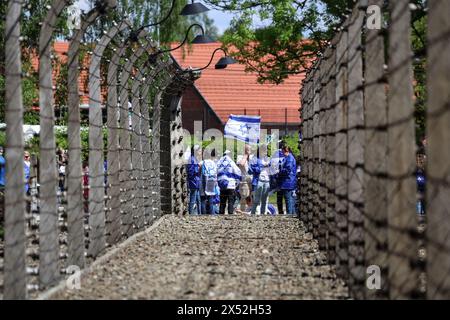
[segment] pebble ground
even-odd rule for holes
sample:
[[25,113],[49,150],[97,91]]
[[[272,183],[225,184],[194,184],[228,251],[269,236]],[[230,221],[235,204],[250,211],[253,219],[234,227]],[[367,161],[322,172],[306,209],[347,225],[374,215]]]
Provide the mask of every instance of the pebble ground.
[[103,264],[97,266],[81,280],[81,289],[75,290],[63,289],[50,298],[55,299],[346,299],[348,295],[347,289],[343,282],[337,278],[333,268],[326,263],[325,255],[318,250],[318,244],[304,228],[301,222],[293,217],[279,216],[185,216],[166,215],[154,230],[143,235],[119,251]]

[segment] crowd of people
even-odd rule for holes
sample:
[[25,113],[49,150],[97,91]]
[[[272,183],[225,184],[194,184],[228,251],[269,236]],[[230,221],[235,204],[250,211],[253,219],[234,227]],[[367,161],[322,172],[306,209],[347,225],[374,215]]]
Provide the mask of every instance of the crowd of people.
[[[58,189],[60,197],[58,199],[60,200],[65,197],[67,186],[67,177],[68,155],[67,150],[59,148],[56,152],[56,162],[58,173]],[[30,152],[25,150],[24,155],[24,174],[25,194],[30,197],[30,192],[33,188],[31,173],[32,168]],[[5,171],[6,163],[3,153],[3,149],[0,145],[0,222],[3,218],[4,200],[5,177],[6,169]],[[84,206],[85,212],[88,212],[88,207],[87,202],[89,194],[89,170],[87,161],[83,161],[83,166],[82,179]],[[38,192],[39,184],[36,179],[34,186],[36,188],[35,192]],[[27,200],[27,210],[29,210],[29,203]],[[106,160],[105,162],[105,171],[106,169]]]
[[[203,155],[200,146],[196,145],[192,148],[190,158],[187,166],[189,194],[189,214],[226,214],[244,213],[253,214],[293,214],[297,213],[296,206],[297,173],[300,169],[297,166],[296,160],[288,146],[282,143],[280,148],[269,158],[267,154],[267,145],[260,145],[256,154],[253,154],[251,145],[246,145],[244,154],[238,156],[235,163],[230,156],[231,152],[227,149],[220,159],[216,160],[215,152]],[[418,195],[417,206],[417,214],[424,217],[426,205],[425,203],[426,183],[425,167],[426,159],[424,147],[417,153],[417,163],[416,178]],[[277,208],[269,203],[269,195],[276,192]],[[286,211],[284,211],[283,201],[285,205]]]
[[[4,151],[2,146],[0,146],[0,223],[3,223],[4,215],[4,197],[5,193],[6,175],[6,162],[4,156]],[[26,151],[24,153],[24,175],[25,187],[24,191],[28,194],[30,189],[30,181],[31,159],[30,152]]]
[[[29,183],[31,166],[31,157],[29,152],[25,150],[24,155],[24,164],[23,162],[24,168],[25,193],[28,193],[30,187]],[[3,154],[4,152],[3,147],[0,146],[0,190],[3,192],[5,186],[6,178],[5,180],[6,169],[5,171],[6,166],[6,162]]]
[[[238,213],[259,214],[285,214],[292,215],[296,214],[297,164],[294,156],[288,146],[282,142],[279,148],[270,158],[267,153],[267,145],[259,145],[255,154],[250,145],[245,145],[244,153],[236,158],[236,162],[232,159],[230,150],[226,150],[218,160],[215,151],[203,152],[200,146],[196,145],[191,148],[190,157],[187,164],[187,174],[189,193],[189,205],[188,210],[189,214],[222,214],[226,212],[230,215]],[[277,208],[269,203],[269,195],[277,193]]]
[[[189,193],[189,203],[188,210],[189,214],[233,214],[237,213],[260,214],[287,214],[292,215],[297,212],[296,205],[297,174],[300,169],[292,152],[286,144],[280,143],[280,149],[275,151],[270,158],[268,154],[267,145],[259,145],[255,154],[250,145],[245,145],[244,154],[237,156],[236,161],[231,158],[231,153],[228,149],[218,158],[215,151],[209,152],[204,152],[199,145],[192,146],[187,165],[187,173]],[[417,155],[417,167],[416,176],[418,196],[417,211],[418,215],[425,215],[425,188],[426,184],[425,165],[426,159],[424,150],[420,150]],[[60,149],[56,152],[59,177],[59,189],[63,194],[66,189],[66,169],[68,162],[67,151]],[[3,208],[5,180],[5,169],[6,163],[3,154],[3,149],[0,145],[0,221],[3,217]],[[88,212],[87,202],[89,195],[89,169],[87,161],[84,160],[82,177],[84,205],[84,210]],[[25,191],[28,195],[30,188],[30,179],[31,159],[29,151],[24,151],[24,159]],[[277,207],[269,203],[269,195],[276,193]],[[105,160],[104,167],[106,173],[107,165]]]

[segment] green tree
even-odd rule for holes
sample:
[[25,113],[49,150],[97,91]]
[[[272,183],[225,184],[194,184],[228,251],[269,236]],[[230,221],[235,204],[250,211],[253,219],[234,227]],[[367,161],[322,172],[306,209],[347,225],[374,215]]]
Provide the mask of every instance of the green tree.
[[[259,83],[268,82],[278,84],[282,83],[289,75],[304,72],[311,58],[316,57],[318,52],[323,51],[323,45],[334,36],[336,27],[341,24],[351,11],[355,4],[353,0],[205,0],[215,7],[221,10],[233,12],[236,16],[222,38],[224,48],[235,48],[232,54],[239,62],[245,65],[247,71],[257,73]],[[412,0],[411,3],[416,5],[419,10],[412,10],[412,42],[415,55],[414,66],[416,107],[415,105],[417,135],[418,141],[425,136],[426,92],[426,37],[427,19],[426,14],[427,0]],[[387,0],[382,11],[387,12]],[[263,26],[259,22],[255,23],[255,19],[261,21]]]
[[299,147],[298,135],[289,135],[282,138],[282,139],[291,150],[293,154],[296,158],[298,158],[300,154]]
[[332,37],[334,28],[341,23],[347,8],[353,5],[353,1],[349,0],[263,0],[259,1],[249,0],[207,0],[210,4],[219,9],[233,12],[235,15],[229,28],[222,38],[223,46],[237,48],[232,54],[239,62],[244,64],[247,71],[256,72],[260,83],[269,82],[279,84],[291,74],[301,73],[312,58],[322,49],[324,42]]
[[[190,24],[195,22],[204,25],[208,33],[213,37],[217,37],[217,29],[213,26],[213,21],[205,13],[194,18],[178,15],[188,0],[119,0],[117,9],[102,17],[96,23],[89,31],[86,40],[97,40],[104,30],[108,30],[111,26],[113,21],[119,21],[125,17],[131,21],[136,29],[142,26],[159,21],[168,14],[173,2],[175,5],[171,14],[165,22],[158,26],[149,28],[150,37],[165,46],[172,42],[182,40]],[[39,124],[39,113],[32,108],[38,105],[38,75],[31,65],[32,57],[37,55],[40,29],[40,22],[44,19],[52,0],[27,0],[24,5],[21,26],[21,31],[23,35],[23,48],[22,53],[23,69],[25,76],[23,80],[23,89],[25,116],[24,120],[26,124]],[[60,124],[65,124],[67,97],[67,66],[55,54],[54,67],[58,71],[56,80],[58,84],[55,96],[55,110]],[[5,38],[4,25],[8,1],[0,1],[0,55],[0,122],[4,122],[4,80]],[[59,20],[56,30],[56,36],[60,39],[67,39],[68,33],[66,22],[68,15],[64,14]],[[97,0],[87,0],[91,8],[96,4]],[[191,40],[194,36],[195,30],[189,35]],[[82,47],[83,53],[90,48]]]
[[426,67],[427,63],[426,54],[426,42],[425,38],[427,27],[427,17],[424,11],[418,10],[413,13],[414,16],[412,26],[413,30],[412,41],[412,45],[415,56],[413,68],[415,81],[414,85],[415,101],[415,110],[416,132],[417,144],[420,146],[425,135],[426,121],[426,103],[427,99],[426,80]]
[[[147,28],[147,30],[155,42],[162,44],[169,44],[169,43],[182,40],[192,20],[188,17],[179,15],[183,7],[187,4],[187,0],[155,0],[151,1],[145,0],[119,0],[117,9],[100,19],[100,24],[90,31],[93,33],[92,38],[97,40],[99,32],[109,28],[114,20],[118,21],[126,17],[132,22],[134,30],[146,25],[162,21],[166,17],[163,23]],[[89,0],[90,7],[93,8],[97,0]],[[170,15],[168,16],[173,4],[174,6]]]
[[218,40],[220,36],[219,33],[218,28],[214,25],[214,21],[213,19],[209,17],[208,12],[197,15],[189,16],[189,24],[197,23],[203,26],[205,30],[205,33],[214,40]]
[[5,85],[5,77],[0,72],[0,122],[3,123],[5,119],[5,91],[4,93]]
[[[230,28],[224,34],[222,41],[225,48],[235,48],[232,54],[239,62],[245,65],[247,71],[257,73],[259,82],[282,83],[289,75],[303,72],[310,60],[323,50],[324,44],[334,36],[336,28],[341,24],[355,4],[353,0],[205,0],[211,5],[220,10],[232,12],[235,16],[231,22]],[[412,0],[413,3],[422,8],[426,5],[426,0]],[[415,10],[413,22],[420,18],[420,13],[424,10]]]
[[[39,124],[39,118],[38,112],[34,111],[32,108],[38,104],[38,75],[32,64],[32,58],[37,55],[39,42],[40,27],[40,22],[44,20],[48,10],[47,8],[52,2],[52,0],[26,0],[22,10],[21,24],[22,44],[22,70],[24,75],[22,83],[24,110],[24,120],[25,124]],[[1,1],[0,4],[0,94],[0,122],[4,122],[4,116],[5,104],[4,99],[5,49],[5,19],[8,3],[8,1]],[[57,23],[56,33],[58,37],[65,37],[68,32],[66,24],[66,16],[64,13]],[[54,63],[59,63],[55,59]]]

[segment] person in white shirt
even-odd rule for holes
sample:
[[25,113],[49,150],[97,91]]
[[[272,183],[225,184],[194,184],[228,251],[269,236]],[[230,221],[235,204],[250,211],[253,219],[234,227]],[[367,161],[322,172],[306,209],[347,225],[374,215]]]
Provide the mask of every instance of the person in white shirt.
[[217,178],[217,167],[215,159],[215,150],[212,150],[211,153],[205,152],[204,156],[204,160],[200,163],[201,167],[201,198],[202,212],[208,214],[213,214],[214,198],[216,194]]
[[242,177],[241,171],[237,166],[235,162],[231,159],[229,155],[231,152],[228,150],[226,150],[223,157],[219,160],[217,164],[218,176],[218,183],[220,190],[220,201],[219,214],[225,214],[225,209],[228,203],[228,214],[234,214],[234,204],[236,197],[236,188]]

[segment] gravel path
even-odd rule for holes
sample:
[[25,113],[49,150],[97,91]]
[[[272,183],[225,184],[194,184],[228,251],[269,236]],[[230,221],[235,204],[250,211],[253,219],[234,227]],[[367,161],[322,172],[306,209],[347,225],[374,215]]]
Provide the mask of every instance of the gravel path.
[[347,289],[341,280],[337,279],[333,270],[326,262],[323,253],[319,252],[317,242],[311,239],[311,235],[305,232],[301,223],[295,218],[283,216],[216,216],[182,217],[171,215],[163,217],[158,227],[128,245],[103,264],[98,266],[88,275],[82,279],[80,290],[70,291],[66,289],[55,294],[52,299],[339,299],[347,297]]

